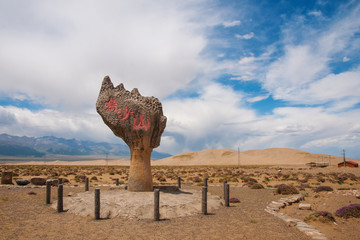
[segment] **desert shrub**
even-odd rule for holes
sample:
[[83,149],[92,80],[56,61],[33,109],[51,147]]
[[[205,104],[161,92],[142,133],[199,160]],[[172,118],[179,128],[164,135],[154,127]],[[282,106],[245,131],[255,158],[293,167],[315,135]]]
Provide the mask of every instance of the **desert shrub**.
[[233,197],[229,199],[229,202],[232,203],[240,203],[240,200],[237,198]]
[[264,189],[263,185],[262,185],[259,183],[255,183],[251,185],[250,188],[253,189]]
[[258,182],[256,179],[249,177],[245,177],[241,178],[243,182],[244,182],[251,185],[255,183],[259,183]]
[[345,182],[348,178],[346,175],[340,175],[342,176],[338,176],[337,179],[336,179],[339,184],[341,184]]
[[325,182],[325,178],[322,176],[317,176],[317,181],[323,183]]
[[196,176],[192,178],[192,181],[197,183],[202,182],[202,179],[198,176]]
[[335,212],[335,216],[337,216],[343,218],[352,218],[350,217],[356,218],[360,218],[360,204],[351,204],[347,206],[345,206],[339,209]]
[[335,219],[331,212],[325,211],[318,211],[311,214],[306,217],[305,217],[304,221],[307,222],[313,220],[319,220],[321,222],[326,223],[331,222],[335,222]]
[[299,193],[297,189],[292,185],[280,184],[281,185],[277,185],[276,189],[276,193],[278,194],[287,195],[293,194],[297,194]]
[[305,179],[300,179],[299,182],[303,183],[307,183],[309,179],[307,178],[303,178]]
[[162,182],[166,182],[166,178],[162,176],[158,176],[157,179],[158,181]]
[[359,179],[355,174],[349,173],[347,175],[350,180],[353,181],[357,181]]
[[299,187],[298,185],[299,189],[299,190],[303,191],[307,188],[311,188],[312,187],[308,184],[306,184],[302,183],[302,185],[301,183]]
[[333,189],[329,186],[321,186],[317,187],[314,191],[316,192],[327,191],[333,191]]

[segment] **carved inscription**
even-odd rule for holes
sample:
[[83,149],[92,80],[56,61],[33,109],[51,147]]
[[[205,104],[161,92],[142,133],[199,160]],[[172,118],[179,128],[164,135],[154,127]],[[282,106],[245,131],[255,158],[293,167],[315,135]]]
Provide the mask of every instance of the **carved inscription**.
[[[130,118],[130,115],[134,115],[134,112],[127,106],[126,105],[124,109],[118,107],[116,100],[111,97],[109,101],[107,102],[105,102],[105,108],[107,112],[112,112],[110,111],[117,113],[120,121],[124,121]],[[139,114],[139,123],[135,117],[133,117],[133,129],[136,130],[142,129],[146,130],[149,129],[150,125],[150,119],[148,118],[146,118],[146,122],[145,124],[144,117],[142,114]]]

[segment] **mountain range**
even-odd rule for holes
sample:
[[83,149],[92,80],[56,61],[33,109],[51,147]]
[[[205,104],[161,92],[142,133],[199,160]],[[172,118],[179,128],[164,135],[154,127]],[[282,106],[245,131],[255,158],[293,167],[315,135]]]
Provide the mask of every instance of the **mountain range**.
[[[75,156],[98,155],[120,156],[129,158],[130,154],[130,151],[128,146],[124,144],[117,144],[102,142],[85,141],[74,139],[68,139],[51,136],[33,137],[21,136],[23,137],[9,135],[4,133],[5,134],[0,134],[0,156],[23,157],[43,157],[47,155],[68,155]],[[159,159],[171,156],[170,154],[153,151],[152,155],[152,159]]]

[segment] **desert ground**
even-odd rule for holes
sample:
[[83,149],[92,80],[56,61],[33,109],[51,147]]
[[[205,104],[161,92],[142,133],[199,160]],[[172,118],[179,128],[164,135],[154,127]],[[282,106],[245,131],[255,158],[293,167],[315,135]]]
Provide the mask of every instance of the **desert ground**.
[[[312,239],[295,227],[264,211],[267,205],[285,196],[276,189],[278,185],[292,186],[304,196],[304,200],[281,209],[280,213],[305,222],[313,226],[330,239],[360,239],[360,218],[352,217],[346,218],[334,214],[338,209],[353,204],[360,204],[360,168],[339,168],[334,164],[324,168],[311,168],[302,161],[290,162],[291,156],[287,154],[289,164],[282,164],[282,159],[272,165],[267,164],[270,160],[265,159],[262,163],[258,158],[256,164],[248,165],[225,164],[221,159],[234,154],[226,150],[212,152],[204,151],[208,156],[212,154],[219,164],[203,165],[198,163],[204,160],[195,157],[204,153],[185,154],[186,157],[172,157],[172,159],[184,159],[188,162],[185,166],[161,165],[152,167],[154,185],[176,185],[178,176],[182,178],[182,191],[200,191],[204,177],[208,178],[209,191],[211,195],[223,198],[223,183],[225,179],[230,185],[230,198],[238,198],[241,203],[230,203],[230,207],[223,207],[210,211],[208,215],[202,215],[201,212],[190,216],[169,218],[163,218],[158,222],[151,219],[116,217],[94,220],[94,216],[83,216],[65,212],[58,213],[55,209],[45,203],[45,187],[32,185],[17,186],[15,182],[16,178],[27,179],[42,177],[48,179],[64,178],[64,196],[74,196],[84,192],[84,177],[90,178],[90,192],[99,187],[101,192],[114,191],[125,191],[129,170],[127,165],[112,165],[109,161],[65,163],[50,165],[22,163],[21,165],[6,164],[0,165],[0,172],[12,171],[14,185],[0,185],[0,239],[167,239]],[[311,210],[299,210],[299,203],[311,203]],[[51,202],[56,202],[56,186],[52,186]],[[318,211],[329,212],[331,219],[316,215]],[[115,186],[115,179],[119,179],[120,186]],[[194,160],[193,165],[190,165],[188,158]],[[273,157],[283,156],[275,152]]]

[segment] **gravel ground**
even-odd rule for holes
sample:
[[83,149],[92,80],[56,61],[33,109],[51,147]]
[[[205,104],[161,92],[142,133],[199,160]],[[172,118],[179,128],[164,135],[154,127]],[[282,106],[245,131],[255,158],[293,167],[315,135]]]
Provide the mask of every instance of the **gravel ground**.
[[[197,214],[192,216],[169,219],[163,219],[158,222],[147,219],[127,219],[122,217],[100,220],[95,220],[91,217],[78,216],[67,212],[59,213],[45,203],[45,188],[17,188],[0,186],[0,239],[270,239],[295,239],[300,240],[311,239],[295,228],[287,226],[283,221],[265,212],[264,209],[268,203],[280,197],[273,195],[273,190],[267,189],[254,190],[244,187],[231,187],[230,196],[239,198],[241,203],[233,204],[228,208],[223,207],[206,215]],[[215,195],[222,196],[223,190],[221,186],[210,186],[209,191]],[[84,188],[64,186],[64,196],[70,192],[82,192]],[[52,189],[52,201],[56,201],[56,188]],[[200,187],[192,186],[184,186],[183,188],[200,190]],[[37,195],[28,195],[31,190]],[[101,191],[109,190],[103,187]]]

